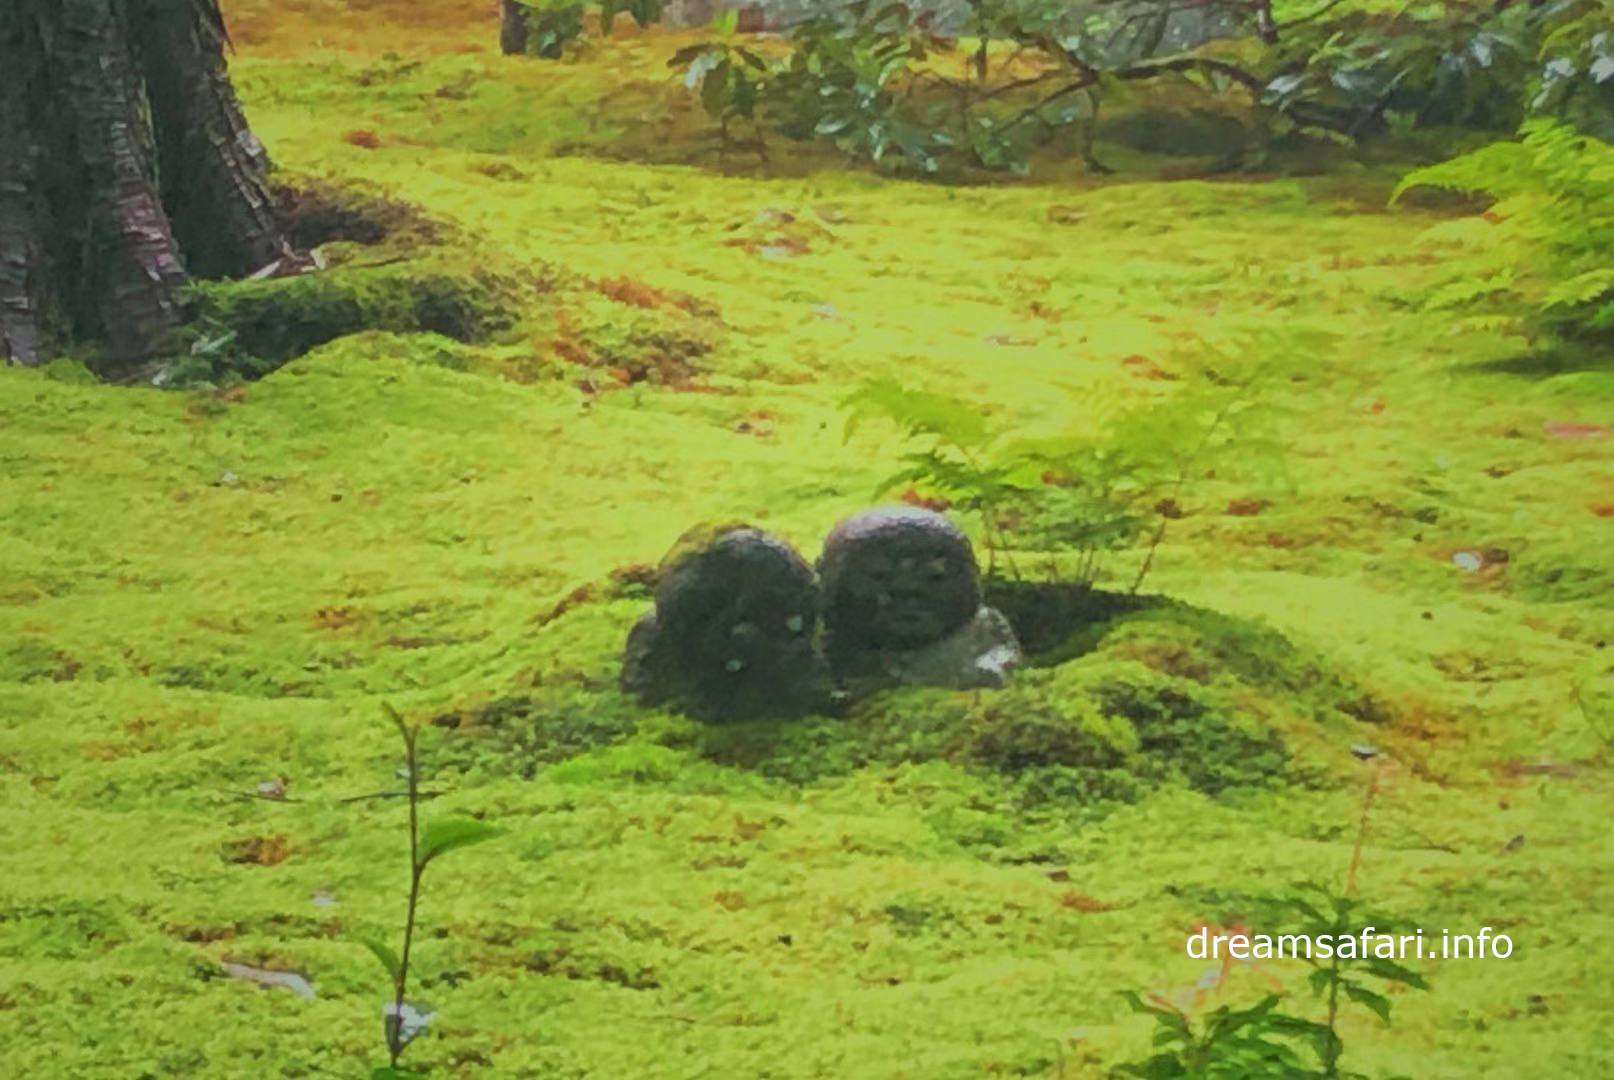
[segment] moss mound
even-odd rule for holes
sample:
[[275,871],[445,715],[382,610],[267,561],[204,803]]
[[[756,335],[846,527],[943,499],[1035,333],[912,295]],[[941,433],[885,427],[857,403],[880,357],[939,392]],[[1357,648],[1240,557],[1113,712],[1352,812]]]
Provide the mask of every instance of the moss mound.
[[[1111,606],[1132,608],[1062,641],[1075,655],[1022,670],[1008,689],[985,694],[913,689],[884,692],[846,706],[841,715],[709,727],[632,705],[614,689],[615,653],[602,650],[577,676],[441,714],[434,722],[465,737],[455,759],[481,769],[530,775],[569,759],[626,745],[661,745],[775,782],[806,784],[868,768],[943,762],[998,778],[992,782],[1019,804],[1083,814],[1136,799],[1162,787],[1181,787],[1216,797],[1284,782],[1323,783],[1342,753],[1296,758],[1292,736],[1310,744],[1325,739],[1341,751],[1362,731],[1364,690],[1328,671],[1274,629],[1176,602],[1114,597]],[[580,600],[553,629],[563,640],[611,627],[631,606],[589,603],[622,595],[620,588],[576,591]]]
[[353,265],[305,275],[258,280],[199,283],[192,290],[192,313],[203,334],[221,333],[240,358],[243,372],[260,374],[335,338],[367,330],[434,333],[462,342],[478,342],[512,326],[519,281],[482,271],[453,268],[440,262],[427,260],[385,265]]

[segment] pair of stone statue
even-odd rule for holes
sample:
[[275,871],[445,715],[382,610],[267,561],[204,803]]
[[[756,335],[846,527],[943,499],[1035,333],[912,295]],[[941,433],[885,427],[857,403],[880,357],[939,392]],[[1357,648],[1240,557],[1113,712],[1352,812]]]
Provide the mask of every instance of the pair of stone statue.
[[[829,534],[816,570],[785,541],[749,526],[732,526],[686,536],[666,558],[655,591],[655,609],[638,620],[629,636],[622,667],[622,687],[648,703],[667,703],[719,719],[800,713],[824,708],[843,690],[884,685],[917,685],[957,688],[1002,687],[1022,656],[1005,616],[982,603],[979,572],[969,539],[951,521],[929,510],[901,506],[865,511],[841,522]],[[820,618],[825,628],[822,652],[817,638]]]

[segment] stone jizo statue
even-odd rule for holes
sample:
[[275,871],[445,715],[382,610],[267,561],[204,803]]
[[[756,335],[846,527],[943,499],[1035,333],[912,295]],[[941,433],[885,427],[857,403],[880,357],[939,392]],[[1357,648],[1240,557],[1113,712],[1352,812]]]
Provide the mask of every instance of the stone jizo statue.
[[828,699],[827,680],[814,643],[819,617],[819,595],[814,570],[787,542],[749,526],[727,526],[687,533],[664,561],[655,592],[655,610],[642,617],[630,632],[620,677],[623,688],[648,703],[668,703],[709,719],[735,719],[809,711]]
[[940,513],[909,506],[895,506],[866,511],[840,522],[828,537],[818,564],[823,589],[828,658],[836,678],[955,688],[1002,687],[1023,655],[1006,617],[982,603],[977,563],[967,536]]

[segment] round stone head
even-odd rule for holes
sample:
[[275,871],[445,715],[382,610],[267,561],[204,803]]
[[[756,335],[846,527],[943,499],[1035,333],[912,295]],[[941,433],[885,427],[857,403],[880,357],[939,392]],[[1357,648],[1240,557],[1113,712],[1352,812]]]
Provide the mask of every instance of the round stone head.
[[825,595],[825,617],[835,653],[851,650],[909,650],[946,638],[971,621],[981,603],[977,564],[969,540],[957,526],[938,513],[906,505],[869,510],[840,522],[827,539],[818,565]]
[[685,544],[671,556],[655,592],[656,679],[673,696],[707,713],[744,716],[798,710],[815,690],[818,665],[813,646],[819,611],[817,581],[812,567],[785,541],[750,527],[730,527],[696,546]]

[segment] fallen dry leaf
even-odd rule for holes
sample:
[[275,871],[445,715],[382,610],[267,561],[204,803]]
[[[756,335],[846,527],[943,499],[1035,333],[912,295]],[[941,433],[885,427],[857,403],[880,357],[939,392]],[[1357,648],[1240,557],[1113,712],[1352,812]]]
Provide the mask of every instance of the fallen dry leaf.
[[1600,438],[1606,435],[1610,429],[1598,424],[1562,421],[1549,421],[1543,424],[1543,430],[1547,437],[1564,440],[1572,440]]

